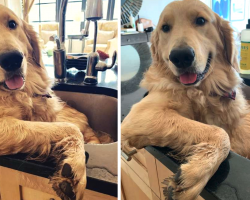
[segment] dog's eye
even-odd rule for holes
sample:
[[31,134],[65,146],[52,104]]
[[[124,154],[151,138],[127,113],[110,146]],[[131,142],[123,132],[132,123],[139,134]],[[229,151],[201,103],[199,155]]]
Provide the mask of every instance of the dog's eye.
[[206,22],[206,20],[202,17],[200,17],[196,19],[196,24],[200,26],[203,26]]
[[10,29],[15,29],[17,25],[15,21],[14,20],[10,20],[12,21],[9,21],[8,25]]
[[170,26],[168,25],[163,25],[162,28],[163,32],[167,32],[170,31]]

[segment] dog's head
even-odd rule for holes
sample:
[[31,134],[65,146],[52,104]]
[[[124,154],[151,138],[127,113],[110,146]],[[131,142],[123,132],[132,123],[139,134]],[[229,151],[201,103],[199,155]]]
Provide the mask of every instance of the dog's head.
[[233,65],[236,69],[238,67],[236,55],[233,46],[233,31],[228,22],[222,19],[207,6],[198,0],[186,0],[182,1],[176,1],[168,5],[161,14],[157,27],[152,36],[152,47],[153,61],[156,63],[162,63],[161,67],[163,66],[168,69],[178,80],[182,84],[186,86],[199,86],[202,81],[206,79],[215,68],[220,66],[216,65],[219,63],[224,66],[228,66],[229,70]]
[[33,67],[40,67],[41,58],[40,51],[38,44],[38,40],[36,34],[33,30],[32,27],[22,20],[17,17],[12,11],[5,7],[0,5],[0,68],[0,89],[5,91],[14,90],[22,90],[25,86],[25,82],[27,74],[27,66],[32,63]]

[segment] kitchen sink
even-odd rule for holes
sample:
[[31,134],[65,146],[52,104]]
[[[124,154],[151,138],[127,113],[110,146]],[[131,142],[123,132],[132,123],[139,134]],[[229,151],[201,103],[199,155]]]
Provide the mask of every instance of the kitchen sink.
[[117,160],[118,156],[117,153],[118,149],[117,138],[117,98],[111,96],[105,95],[105,88],[102,88],[102,94],[96,94],[94,88],[88,87],[88,93],[80,90],[76,91],[65,91],[54,89],[55,94],[68,104],[68,105],[85,114],[89,121],[89,125],[96,131],[102,131],[109,134],[113,140],[113,142],[108,144],[85,144],[85,150],[89,155],[87,166],[87,176],[106,181],[117,183],[117,167],[118,163]]

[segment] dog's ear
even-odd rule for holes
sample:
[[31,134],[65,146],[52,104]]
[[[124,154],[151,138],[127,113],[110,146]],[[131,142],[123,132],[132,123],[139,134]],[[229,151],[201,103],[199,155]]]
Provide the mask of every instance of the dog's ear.
[[158,45],[159,41],[159,37],[158,30],[156,29],[152,32],[151,39],[151,51],[153,62],[157,62],[155,63],[159,62],[160,59],[159,54]]
[[31,48],[30,53],[33,60],[38,66],[41,66],[41,52],[40,48],[37,34],[34,30],[33,27],[24,21],[23,22],[24,31],[30,44]]
[[233,67],[234,67],[238,72],[239,68],[237,60],[237,51],[235,47],[235,42],[233,37],[233,33],[234,31],[231,27],[228,21],[225,20],[220,17],[216,14],[217,26],[219,32],[220,38],[221,41],[224,47],[224,51],[223,55],[225,60]]

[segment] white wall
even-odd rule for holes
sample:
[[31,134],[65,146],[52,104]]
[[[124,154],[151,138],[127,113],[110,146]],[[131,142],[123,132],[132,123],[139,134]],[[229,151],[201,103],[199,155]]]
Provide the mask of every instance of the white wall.
[[[139,12],[139,14],[140,18],[144,18],[152,20],[153,24],[156,25],[157,25],[159,18],[160,15],[163,10],[167,4],[171,3],[174,0],[143,0],[142,6]],[[137,16],[136,19],[137,21]]]
[[242,21],[233,21],[231,22],[231,26],[234,28],[236,32],[240,32],[244,29],[246,29],[246,24],[248,23],[248,19],[250,19],[250,0],[245,0],[245,19]]

